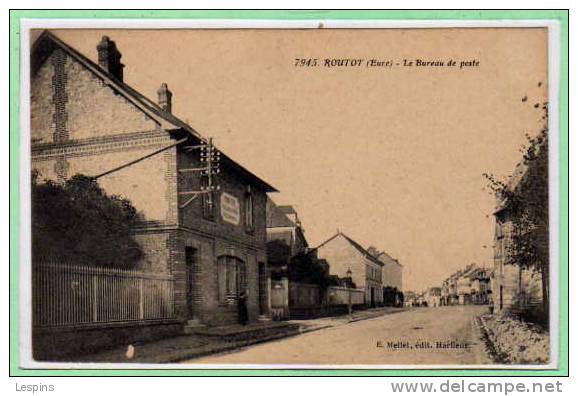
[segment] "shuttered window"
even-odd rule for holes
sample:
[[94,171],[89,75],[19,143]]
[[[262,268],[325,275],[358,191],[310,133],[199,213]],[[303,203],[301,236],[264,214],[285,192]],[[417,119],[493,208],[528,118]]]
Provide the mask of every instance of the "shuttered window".
[[241,291],[247,290],[247,283],[246,264],[238,258],[231,256],[219,256],[218,261],[219,298],[220,304],[235,304]]

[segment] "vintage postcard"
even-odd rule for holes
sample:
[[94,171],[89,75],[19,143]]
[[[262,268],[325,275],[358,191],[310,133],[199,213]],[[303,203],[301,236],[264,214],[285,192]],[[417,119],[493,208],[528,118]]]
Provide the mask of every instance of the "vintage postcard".
[[559,288],[558,194],[558,152],[559,26],[551,21],[483,22],[211,21],[117,21],[99,22],[34,20],[22,26],[21,150],[23,226],[21,263],[20,349],[24,367],[279,368],[462,368],[553,369],[558,365]]

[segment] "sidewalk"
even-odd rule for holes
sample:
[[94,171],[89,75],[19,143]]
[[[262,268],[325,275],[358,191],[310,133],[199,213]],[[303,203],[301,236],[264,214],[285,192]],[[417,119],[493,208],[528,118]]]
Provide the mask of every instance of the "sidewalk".
[[193,334],[174,337],[133,346],[131,359],[127,357],[128,346],[119,347],[90,355],[85,355],[67,361],[84,362],[130,363],[171,363],[229,351],[256,344],[293,336],[327,328],[345,325],[349,323],[403,311],[403,308],[384,307],[354,312],[351,319],[348,315],[307,320],[294,320],[283,322],[258,322],[247,326],[235,325],[212,328],[201,328]]
[[363,320],[366,320],[390,314],[392,314],[404,311],[407,308],[382,307],[377,308],[372,308],[353,312],[351,318],[348,314],[339,316],[302,320],[290,320],[289,323],[313,325],[322,325],[326,327],[334,327],[338,326]]

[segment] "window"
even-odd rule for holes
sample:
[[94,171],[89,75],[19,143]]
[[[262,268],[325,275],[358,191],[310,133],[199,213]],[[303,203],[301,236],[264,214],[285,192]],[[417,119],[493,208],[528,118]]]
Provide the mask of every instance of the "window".
[[247,287],[246,264],[241,260],[232,256],[222,256],[218,258],[218,270],[219,292],[219,302],[222,304],[235,304],[241,291],[246,291]]
[[251,233],[254,229],[254,218],[253,197],[250,190],[245,195],[245,224],[246,230]]

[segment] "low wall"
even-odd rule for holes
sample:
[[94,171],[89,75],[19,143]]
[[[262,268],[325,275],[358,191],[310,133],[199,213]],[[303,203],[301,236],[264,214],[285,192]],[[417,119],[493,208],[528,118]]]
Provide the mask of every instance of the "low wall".
[[333,286],[329,286],[326,293],[327,305],[347,305],[350,303],[355,306],[364,304],[365,300],[365,292],[362,290],[354,289],[350,289],[343,287]]
[[180,334],[184,325],[177,321],[153,321],[151,322],[127,323],[112,324],[105,327],[71,327],[34,329],[32,339],[33,358],[38,361],[62,361],[74,356],[96,353],[105,349],[159,339]]
[[306,307],[291,307],[289,310],[289,319],[309,319],[330,316],[344,315],[348,313],[348,305],[322,305],[324,306]]
[[365,301],[365,292],[361,290],[337,286],[331,286],[323,291],[316,285],[293,282],[283,279],[282,281],[271,281],[271,294],[272,298],[271,307],[271,316],[274,320],[315,318],[319,317],[346,314],[350,305],[357,308],[364,307]]
[[322,293],[319,286],[310,284],[306,284],[294,282],[289,282],[289,307],[317,307],[322,304]]

